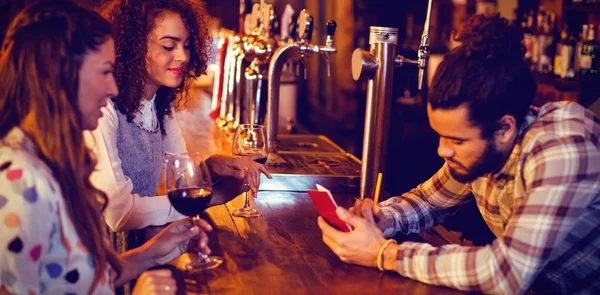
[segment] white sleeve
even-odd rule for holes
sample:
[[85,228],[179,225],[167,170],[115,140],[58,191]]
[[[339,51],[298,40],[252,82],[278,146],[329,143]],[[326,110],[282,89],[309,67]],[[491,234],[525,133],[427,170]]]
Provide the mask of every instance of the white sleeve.
[[187,149],[185,141],[181,131],[181,129],[177,119],[176,113],[174,109],[172,109],[172,113],[173,119],[166,116],[164,121],[166,134],[165,137],[165,152],[175,154],[182,154],[187,153]]
[[102,109],[103,116],[99,121],[99,126],[92,132],[84,132],[86,143],[95,156],[97,161],[96,168],[90,178],[93,185],[107,194],[109,201],[104,213],[105,221],[113,231],[118,231],[138,229],[153,225],[157,226],[185,218],[185,216],[174,210],[166,196],[156,196],[144,197],[137,194],[132,194],[133,186],[131,179],[124,174],[116,144],[116,137],[118,126],[118,116],[111,100],[106,107]]

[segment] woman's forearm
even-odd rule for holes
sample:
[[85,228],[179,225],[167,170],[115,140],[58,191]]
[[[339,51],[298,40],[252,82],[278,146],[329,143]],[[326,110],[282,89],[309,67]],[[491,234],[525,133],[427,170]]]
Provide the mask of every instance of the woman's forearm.
[[151,258],[151,255],[145,245],[128,251],[120,255],[121,261],[123,268],[120,276],[116,279],[115,283],[115,287],[119,287],[133,279],[137,278],[140,274],[155,265],[154,259]]

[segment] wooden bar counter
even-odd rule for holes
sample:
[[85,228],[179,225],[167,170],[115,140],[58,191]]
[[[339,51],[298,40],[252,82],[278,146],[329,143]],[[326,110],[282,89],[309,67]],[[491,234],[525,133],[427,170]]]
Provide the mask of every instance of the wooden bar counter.
[[[220,196],[213,200],[214,205],[205,212],[203,217],[213,225],[214,230],[209,235],[209,245],[213,253],[224,258],[226,262],[215,270],[192,273],[182,271],[191,254],[184,254],[169,265],[178,281],[178,293],[183,294],[456,294],[464,293],[452,289],[427,285],[403,277],[393,272],[381,272],[375,269],[343,263],[323,242],[321,232],[317,225],[318,212],[306,193],[273,191],[260,192],[253,205],[264,213],[260,218],[240,218],[231,216],[231,211],[243,206],[243,194],[232,193],[230,201],[223,191],[236,191],[235,181],[226,180],[214,186],[214,192],[221,190]],[[193,100],[187,103],[186,110],[179,111],[177,115],[190,151],[200,151],[206,156],[216,153],[230,153],[230,143],[208,116],[210,104],[208,96],[199,90]],[[426,241],[436,246],[444,242],[433,235],[402,236],[399,240]],[[350,208],[356,195],[336,194],[335,198],[339,205]]]

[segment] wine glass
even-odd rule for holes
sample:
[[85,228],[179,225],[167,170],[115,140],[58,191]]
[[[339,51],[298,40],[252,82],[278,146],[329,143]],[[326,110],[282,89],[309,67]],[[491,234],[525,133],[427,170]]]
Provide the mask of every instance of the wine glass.
[[[268,156],[265,131],[265,126],[254,124],[239,124],[234,134],[233,141],[232,154],[242,156],[255,156],[254,161],[264,165]],[[244,207],[232,211],[233,216],[246,218],[253,217],[258,217],[262,215],[262,212],[256,209],[251,207],[248,192],[245,192],[245,202]]]
[[[209,171],[203,158],[198,152],[191,155],[171,154],[167,154],[165,159],[166,185],[166,189],[169,200],[175,210],[186,216],[191,216],[193,221],[199,226],[200,214],[209,207],[212,195],[212,183]],[[198,257],[194,258],[186,265],[186,269],[190,271],[196,271],[212,269],[217,267],[223,263],[223,258],[216,256],[207,256],[199,246],[198,253]]]

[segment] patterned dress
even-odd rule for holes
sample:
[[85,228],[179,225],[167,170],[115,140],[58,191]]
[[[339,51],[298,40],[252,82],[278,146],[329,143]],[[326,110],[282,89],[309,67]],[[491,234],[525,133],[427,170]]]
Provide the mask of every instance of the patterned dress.
[[90,287],[94,274],[93,260],[87,249],[81,241],[68,214],[58,182],[54,178],[51,171],[43,161],[36,155],[34,145],[19,128],[13,128],[4,138],[0,139],[0,288],[5,288],[12,294],[114,294],[109,270],[90,293]]

